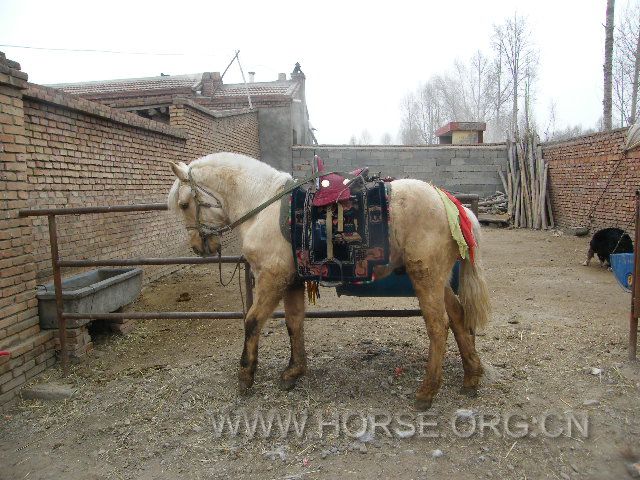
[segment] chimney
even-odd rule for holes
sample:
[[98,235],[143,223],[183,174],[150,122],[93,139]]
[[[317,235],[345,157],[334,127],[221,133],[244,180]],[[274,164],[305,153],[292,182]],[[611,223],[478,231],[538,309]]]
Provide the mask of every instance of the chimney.
[[291,80],[296,82],[300,85],[299,89],[301,98],[304,103],[306,101],[305,96],[305,81],[306,77],[302,70],[299,62],[296,62],[294,69],[291,74]]
[[249,79],[249,83],[254,83],[255,81],[255,72],[251,71],[249,73],[248,71]]
[[278,76],[278,81],[286,81],[286,74],[284,73],[279,73]]
[[202,75],[202,96],[211,96],[214,92],[218,90],[223,83],[220,72],[204,72]]

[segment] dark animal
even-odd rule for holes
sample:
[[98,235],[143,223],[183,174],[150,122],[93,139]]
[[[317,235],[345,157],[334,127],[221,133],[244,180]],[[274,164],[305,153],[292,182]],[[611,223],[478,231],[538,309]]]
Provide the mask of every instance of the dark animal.
[[597,254],[602,267],[610,265],[610,255],[616,253],[633,253],[633,244],[629,235],[619,228],[607,228],[598,231],[594,234],[590,242],[590,247],[588,251],[586,259],[582,265],[588,266],[592,258]]

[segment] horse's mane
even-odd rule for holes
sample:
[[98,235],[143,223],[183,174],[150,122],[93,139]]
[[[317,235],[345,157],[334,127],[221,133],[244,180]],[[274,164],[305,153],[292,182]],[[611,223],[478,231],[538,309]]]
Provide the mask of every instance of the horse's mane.
[[205,166],[226,167],[235,168],[249,172],[253,175],[264,178],[268,178],[283,175],[284,173],[277,170],[266,163],[242,154],[229,152],[221,152],[207,155],[192,161],[189,167],[194,168]]
[[[282,172],[261,161],[248,156],[236,153],[225,152],[207,155],[192,161],[189,166],[194,170],[206,167],[226,168],[238,171],[245,180],[250,182],[249,189],[256,197],[266,190],[274,190],[283,184],[288,179],[293,178],[288,173]],[[178,199],[179,181],[176,179],[169,193],[167,200],[169,209],[175,212],[178,210]],[[271,195],[273,191],[268,191],[267,194]]]

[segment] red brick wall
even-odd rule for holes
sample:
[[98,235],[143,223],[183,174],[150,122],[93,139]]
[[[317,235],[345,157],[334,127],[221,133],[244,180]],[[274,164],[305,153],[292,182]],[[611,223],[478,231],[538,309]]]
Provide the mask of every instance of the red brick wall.
[[213,114],[199,105],[191,101],[181,99],[174,102],[170,109],[170,125],[188,132],[189,136],[187,141],[186,150],[189,159],[194,159],[213,152],[230,151],[240,153],[256,158],[260,158],[260,149],[258,131],[258,120],[257,111],[249,111],[227,115]]
[[[28,204],[30,208],[87,206],[163,202],[174,178],[168,164],[168,160],[185,160],[186,136],[183,132],[127,113],[117,112],[98,104],[58,94],[55,90],[32,85],[25,93],[24,105],[28,187]],[[57,217],[61,258],[105,258],[178,255],[186,253],[185,230],[168,212],[138,212]],[[43,216],[33,219],[36,270],[38,283],[50,281],[51,275],[47,221]],[[144,269],[147,282],[174,270],[176,266],[153,266]]]
[[[600,228],[617,226],[628,231],[633,229],[633,220],[635,204],[635,192],[640,186],[640,150],[636,149],[625,154],[623,150],[627,129],[619,129],[609,132],[605,132],[579,137],[565,141],[543,144],[543,156],[549,163],[551,198],[556,225],[565,228],[591,226],[593,231]],[[605,191],[605,186],[619,161],[617,169]],[[588,216],[594,208],[592,224]]]
[[[41,331],[37,315],[36,285],[51,280],[51,270],[47,222],[44,217],[18,218],[18,209],[163,202],[174,179],[168,165],[169,161],[188,161],[213,151],[230,150],[260,157],[257,118],[256,112],[216,117],[197,105],[191,106],[178,102],[170,108],[175,116],[169,126],[51,89],[27,83],[27,76],[16,63],[9,61],[0,53],[0,350],[10,350],[11,357],[0,356],[0,408],[13,402],[22,384],[55,362],[53,331]],[[187,255],[185,228],[166,211],[57,217],[61,258],[120,258],[142,256]],[[147,282],[180,267],[175,265],[144,268]],[[74,272],[64,269],[64,276]]]
[[0,406],[11,403],[15,399],[20,386],[55,362],[53,349],[53,334],[49,331],[40,331],[37,313],[37,301],[35,297],[36,269],[32,254],[34,242],[30,220],[18,218],[18,210],[28,206],[27,157],[27,144],[22,95],[27,86],[27,75],[21,71],[18,64],[8,60],[0,51],[0,350],[9,350],[11,356],[0,356]]
[[[215,97],[214,101],[207,97],[203,96],[196,99],[197,102],[205,107],[217,110],[224,110],[245,109],[249,107],[249,105],[247,97]],[[263,95],[258,97],[252,97],[252,105],[254,108],[265,107],[270,107],[291,106],[291,99],[280,96],[275,96],[271,97]]]

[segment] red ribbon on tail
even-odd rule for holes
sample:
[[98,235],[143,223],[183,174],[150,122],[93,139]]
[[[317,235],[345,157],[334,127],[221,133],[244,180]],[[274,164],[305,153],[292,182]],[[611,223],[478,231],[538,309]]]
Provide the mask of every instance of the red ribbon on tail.
[[473,226],[471,220],[470,220],[466,210],[459,200],[454,195],[443,189],[443,191],[456,206],[458,208],[460,225],[463,236],[469,248],[470,262],[475,263],[475,249],[477,245],[473,232]]

